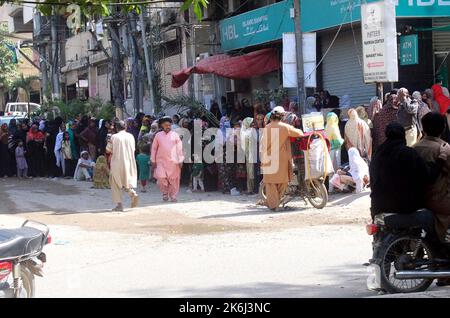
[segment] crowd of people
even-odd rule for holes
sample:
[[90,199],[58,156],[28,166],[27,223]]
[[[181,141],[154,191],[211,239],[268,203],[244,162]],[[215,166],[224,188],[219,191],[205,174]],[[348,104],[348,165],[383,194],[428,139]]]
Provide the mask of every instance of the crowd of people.
[[[262,179],[260,146],[262,130],[270,122],[273,110],[269,103],[252,105],[247,98],[230,103],[223,96],[219,104],[213,101],[208,112],[177,114],[170,117],[161,115],[156,117],[140,113],[124,122],[126,132],[134,137],[134,158],[138,172],[137,177],[141,193],[147,191],[149,182],[157,182],[165,200],[175,200],[181,184],[187,186],[189,191],[219,191],[233,195],[258,193]],[[440,85],[435,85],[430,89],[410,95],[407,89],[403,88],[389,92],[382,102],[377,96],[371,99],[368,107],[348,108],[348,118],[342,114],[343,107],[350,106],[350,96],[344,96],[337,100],[326,91],[321,91],[305,100],[308,112],[323,112],[326,108],[324,134],[330,142],[330,156],[335,173],[328,179],[330,191],[362,191],[371,185],[369,165],[375,152],[387,141],[385,131],[389,124],[397,122],[404,128],[407,146],[412,147],[425,136],[422,120],[427,113],[438,112],[446,117],[446,127],[441,139],[448,142],[450,138],[448,124],[450,116],[448,90]],[[65,122],[60,116],[51,121],[37,118],[19,123],[14,120],[0,127],[0,176],[24,178],[73,178],[79,181],[92,181],[95,188],[110,188],[111,152],[107,150],[112,136],[117,133],[117,120],[106,120],[81,115]],[[283,110],[282,121],[298,129],[302,128],[298,104],[286,98],[278,108]],[[211,163],[198,158],[194,148],[199,147],[203,150],[212,143],[225,151],[214,154],[222,159]],[[203,131],[212,127],[219,129],[223,137],[195,140],[194,126]],[[170,150],[175,148],[179,161],[174,165],[168,165]],[[179,128],[191,132],[189,139],[178,133]],[[228,156],[225,149],[234,149],[232,157]],[[239,151],[244,154],[244,160],[238,160]]]

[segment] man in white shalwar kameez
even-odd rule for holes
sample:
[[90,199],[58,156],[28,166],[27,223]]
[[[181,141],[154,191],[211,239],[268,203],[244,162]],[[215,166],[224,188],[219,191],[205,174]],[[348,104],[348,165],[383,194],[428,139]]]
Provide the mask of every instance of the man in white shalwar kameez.
[[112,154],[111,158],[110,183],[113,202],[117,205],[112,211],[123,211],[122,196],[122,190],[128,193],[131,199],[131,208],[137,207],[138,201],[138,196],[134,189],[137,187],[137,170],[135,156],[135,140],[132,134],[125,131],[126,125],[124,121],[115,122],[116,134],[112,135],[106,149],[107,152]]

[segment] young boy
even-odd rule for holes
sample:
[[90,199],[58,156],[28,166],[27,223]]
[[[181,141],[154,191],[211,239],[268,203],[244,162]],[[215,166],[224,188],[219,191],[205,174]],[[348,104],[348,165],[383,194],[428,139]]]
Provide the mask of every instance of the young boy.
[[136,156],[136,160],[138,167],[139,173],[138,180],[140,180],[141,186],[141,192],[147,192],[146,187],[147,187],[147,183],[150,178],[150,157],[149,155],[150,151],[150,147],[147,143],[140,148],[140,153]]
[[198,184],[202,190],[199,191],[203,192],[205,191],[204,187],[203,178],[203,163],[201,162],[197,162],[198,158],[198,154],[194,154],[194,162],[192,166],[192,174],[191,172],[192,178],[192,191],[195,192],[198,190]]
[[27,162],[25,158],[25,152],[22,141],[20,141],[17,146],[15,152],[16,161],[17,169],[17,175],[18,179],[27,178],[27,174],[28,168]]

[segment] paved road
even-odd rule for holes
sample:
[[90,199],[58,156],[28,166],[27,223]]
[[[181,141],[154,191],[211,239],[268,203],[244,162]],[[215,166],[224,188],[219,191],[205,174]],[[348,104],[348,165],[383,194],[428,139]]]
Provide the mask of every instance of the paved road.
[[36,182],[37,180],[18,182],[12,179],[0,182],[0,226],[14,226],[26,217],[50,223],[54,243],[46,248],[48,259],[45,278],[37,278],[37,297],[360,297],[377,295],[365,288],[365,267],[361,265],[370,258],[370,238],[363,229],[368,215],[368,194],[332,197],[332,202],[326,209],[319,211],[308,208],[301,202],[293,203],[293,210],[282,213],[270,213],[254,204],[256,197],[233,197],[216,194],[182,194],[178,204],[162,204],[155,189],[142,196],[140,208],[122,213],[114,213],[107,211],[111,204],[108,190],[91,190],[88,184],[65,180]]

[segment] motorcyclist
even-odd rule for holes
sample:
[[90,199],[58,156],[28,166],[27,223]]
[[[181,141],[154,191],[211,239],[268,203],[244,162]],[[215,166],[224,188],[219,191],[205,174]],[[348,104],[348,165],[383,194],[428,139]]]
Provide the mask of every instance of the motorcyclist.
[[445,128],[445,118],[440,113],[434,112],[425,115],[422,119],[422,124],[425,136],[421,141],[414,146],[414,147],[424,161],[432,164],[437,163],[443,166],[439,175],[433,184],[428,187],[426,193],[426,207],[430,209],[434,214],[436,219],[436,232],[441,240],[445,241],[447,229],[450,227],[450,145],[440,138]]
[[376,214],[387,213],[394,213],[407,215],[411,215],[411,218],[404,219],[413,223],[419,222],[427,229],[431,231],[434,227],[434,223],[432,215],[428,214],[415,214],[414,212],[425,207],[425,195],[427,186],[433,183],[439,174],[442,167],[437,164],[426,163],[419,155],[415,149],[406,146],[405,130],[403,126],[395,122],[388,125],[385,131],[386,136],[386,140],[377,150],[373,156],[370,166],[371,194],[371,214],[373,219]]

